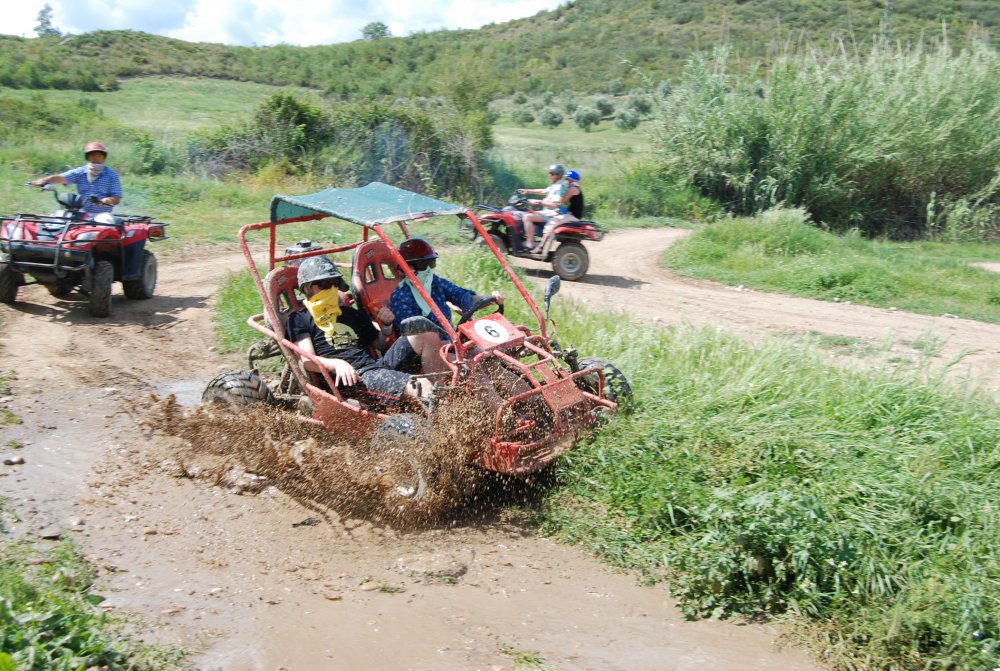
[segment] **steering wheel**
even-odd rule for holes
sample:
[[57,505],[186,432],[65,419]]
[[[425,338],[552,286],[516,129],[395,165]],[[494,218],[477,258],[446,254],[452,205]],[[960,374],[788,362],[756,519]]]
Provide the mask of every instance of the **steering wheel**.
[[504,304],[498,304],[496,297],[491,295],[491,296],[484,297],[474,303],[469,309],[462,313],[460,320],[458,322],[458,326],[468,321],[478,311],[490,305],[497,305],[497,310],[494,312],[502,315],[504,312]]

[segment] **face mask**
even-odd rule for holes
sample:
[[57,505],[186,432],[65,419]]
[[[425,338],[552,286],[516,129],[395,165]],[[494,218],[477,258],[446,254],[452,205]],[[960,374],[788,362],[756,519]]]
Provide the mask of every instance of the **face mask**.
[[310,298],[305,298],[303,302],[318,328],[331,337],[335,334],[337,321],[342,312],[339,302],[339,293],[335,287],[330,287],[317,293]]
[[431,285],[433,274],[433,269],[429,267],[421,271],[416,272],[415,275],[419,280],[429,291]]
[[87,166],[88,172],[96,175],[101,173],[105,167],[105,165],[101,163],[88,163]]

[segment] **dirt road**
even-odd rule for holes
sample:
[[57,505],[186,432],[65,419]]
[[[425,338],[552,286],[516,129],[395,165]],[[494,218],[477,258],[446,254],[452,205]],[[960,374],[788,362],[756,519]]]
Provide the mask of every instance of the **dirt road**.
[[[111,319],[90,319],[83,304],[56,300],[39,287],[24,287],[15,306],[1,306],[3,370],[12,371],[12,395],[0,401],[24,421],[0,430],[4,453],[24,457],[24,465],[0,467],[0,489],[19,518],[15,532],[74,538],[99,568],[109,608],[138,614],[150,625],[137,632],[147,640],[185,646],[197,668],[236,670],[429,670],[510,669],[533,655],[554,670],[816,669],[799,650],[776,648],[774,629],[723,622],[685,622],[662,588],[641,588],[631,576],[614,574],[578,551],[528,534],[511,513],[494,513],[485,519],[459,520],[449,527],[404,533],[318,511],[270,486],[254,496],[180,465],[172,444],[143,425],[141,419],[157,410],[143,401],[150,393],[173,393],[190,403],[216,371],[240,366],[239,359],[214,353],[210,304],[223,272],[243,267],[240,256],[228,255],[208,262],[162,261],[157,298],[131,302],[116,294]],[[563,292],[594,305],[626,305],[635,317],[727,326],[752,334],[771,330],[820,331],[880,339],[888,328],[905,340],[933,326],[949,337],[948,347],[993,346],[967,359],[970,368],[996,386],[1000,327],[772,296],[677,279],[655,267],[656,255],[680,233],[668,230],[616,232],[594,249],[593,271],[587,282],[563,285]]]

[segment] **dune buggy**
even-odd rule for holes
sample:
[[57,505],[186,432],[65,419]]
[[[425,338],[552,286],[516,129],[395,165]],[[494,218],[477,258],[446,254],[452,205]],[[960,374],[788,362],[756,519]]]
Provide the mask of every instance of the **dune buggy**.
[[[544,228],[540,245],[541,251],[537,254],[531,254],[525,246],[523,216],[529,211],[528,200],[522,195],[515,193],[509,199],[507,205],[502,208],[481,204],[474,205],[474,212],[487,212],[479,218],[488,235],[498,249],[513,256],[527,258],[551,263],[555,273],[565,280],[573,281],[583,278],[589,267],[589,255],[583,241],[597,242],[603,239],[605,231],[597,222],[582,220],[547,224]],[[479,233],[468,218],[462,217],[459,222],[460,233],[469,240],[485,241],[486,237]]]
[[[379,470],[401,500],[420,500],[430,483],[418,461],[397,456],[429,440],[430,412],[417,406],[389,414],[339,390],[328,371],[307,373],[302,362],[315,358],[287,338],[284,327],[292,312],[303,308],[297,286],[297,262],[314,255],[351,252],[350,288],[340,301],[353,302],[373,318],[404,276],[414,284],[447,332],[439,350],[449,370],[430,375],[443,406],[450,399],[476,396],[488,384],[504,395],[488,409],[486,437],[468,460],[475,465],[500,474],[525,474],[546,466],[605,413],[612,412],[632,393],[622,372],[603,359],[579,358],[574,349],[560,346],[554,338],[555,324],[547,317],[552,296],[558,289],[559,277],[552,277],[546,291],[544,316],[473,211],[378,182],[356,189],[329,189],[309,195],[272,197],[270,221],[242,226],[238,237],[263,304],[263,312],[249,317],[247,323],[267,338],[249,348],[248,370],[226,371],[210,381],[201,398],[240,406],[264,403],[296,408],[309,423],[321,425],[338,436],[361,437],[360,444],[374,455],[387,455]],[[457,215],[468,219],[492,252],[536,321],[531,327],[511,323],[491,296],[470,307],[454,328],[442,314],[385,231],[396,224],[404,238],[410,236],[409,225],[441,215]],[[347,243],[327,247],[306,241],[284,248],[277,238],[285,225],[334,217],[355,233]],[[268,233],[266,268],[258,269],[247,236],[259,230]],[[283,373],[270,384],[262,378],[257,363],[274,355],[284,357]],[[498,374],[516,384],[493,385]],[[497,311],[481,315],[492,304]],[[395,466],[387,466],[393,454]]]
[[107,317],[111,311],[113,283],[121,280],[125,296],[131,299],[147,299],[153,296],[157,278],[156,258],[145,246],[146,241],[166,240],[165,228],[168,224],[154,221],[152,217],[99,215],[92,218],[82,210],[84,203],[79,194],[57,191],[49,184],[43,189],[53,191],[57,201],[63,208],[50,215],[21,214],[0,218],[0,302],[11,304],[16,300],[19,287],[31,283],[43,284],[53,296],[62,297],[76,289],[87,298],[89,311],[93,317]]

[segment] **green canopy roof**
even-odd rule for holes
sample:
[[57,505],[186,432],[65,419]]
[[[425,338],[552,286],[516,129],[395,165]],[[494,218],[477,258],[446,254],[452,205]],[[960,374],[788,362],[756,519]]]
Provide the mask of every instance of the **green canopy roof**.
[[327,189],[313,194],[298,196],[277,195],[272,198],[270,215],[273,222],[317,214],[326,214],[369,227],[375,225],[439,215],[458,214],[465,212],[466,208],[378,182],[372,182],[366,186],[358,188]]

